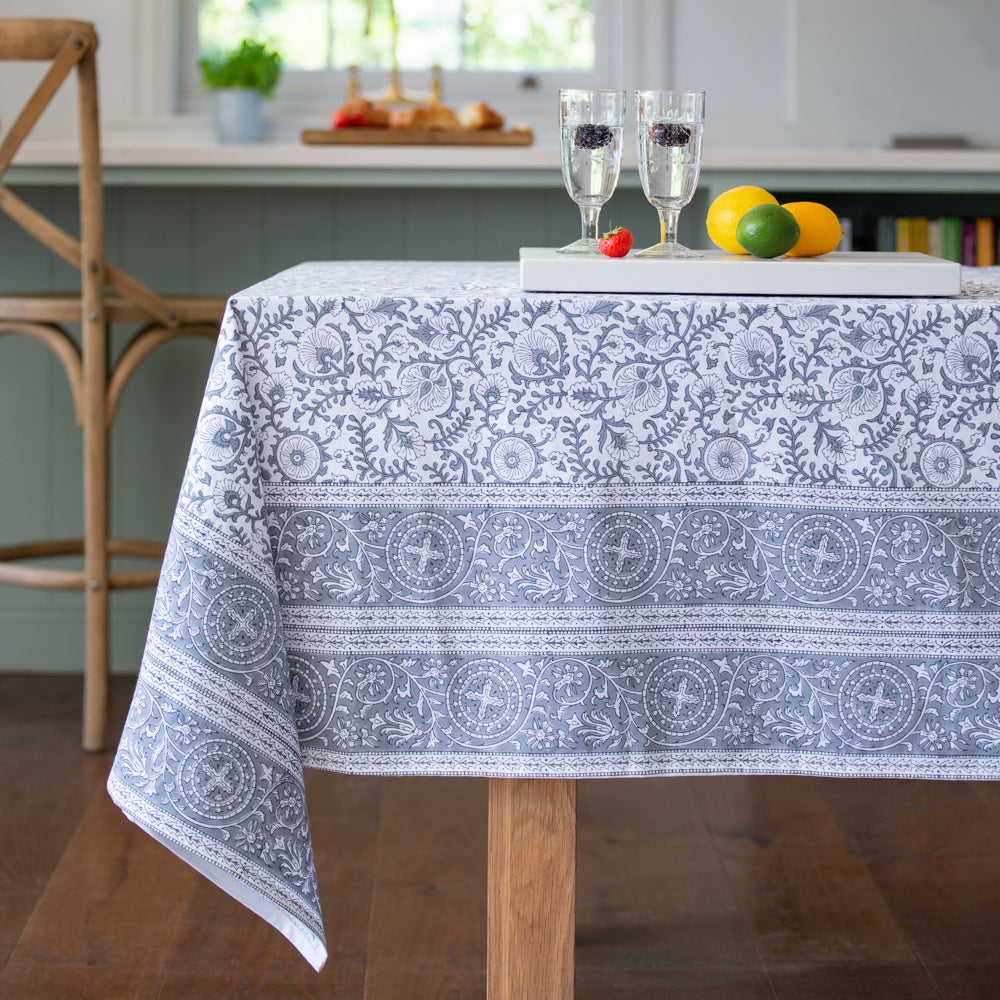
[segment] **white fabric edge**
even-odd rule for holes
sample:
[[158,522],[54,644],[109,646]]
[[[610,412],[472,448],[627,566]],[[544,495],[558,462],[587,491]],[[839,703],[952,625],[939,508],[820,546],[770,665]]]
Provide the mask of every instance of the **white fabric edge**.
[[815,751],[789,750],[739,751],[683,750],[636,753],[597,753],[568,756],[557,753],[517,754],[480,752],[350,753],[304,745],[301,756],[304,767],[359,776],[436,776],[498,778],[553,778],[590,779],[735,776],[801,776],[843,778],[999,781],[1000,777],[1000,758],[986,757],[885,754],[831,754]]
[[205,858],[193,852],[160,833],[154,827],[131,814],[116,795],[113,784],[109,782],[108,793],[112,800],[129,820],[199,873],[259,917],[270,924],[285,937],[302,955],[316,972],[321,971],[327,961],[328,953],[325,942],[306,927],[291,917],[283,910]]

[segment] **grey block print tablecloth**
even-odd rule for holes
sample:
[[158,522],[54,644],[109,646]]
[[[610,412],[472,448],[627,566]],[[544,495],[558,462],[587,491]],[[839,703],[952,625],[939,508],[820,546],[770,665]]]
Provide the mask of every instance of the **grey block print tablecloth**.
[[518,289],[516,264],[368,263],[303,264],[237,294],[230,301],[207,386],[170,538],[136,692],[108,786],[127,815],[280,929],[319,968],[326,954],[303,786],[304,765],[358,773],[584,777],[757,772],[984,779],[1000,772],[1000,288],[971,271],[961,298],[900,300],[525,294]]

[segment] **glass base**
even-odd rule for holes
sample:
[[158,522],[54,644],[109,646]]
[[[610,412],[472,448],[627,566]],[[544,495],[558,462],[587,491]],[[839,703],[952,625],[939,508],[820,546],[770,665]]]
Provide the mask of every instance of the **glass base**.
[[556,250],[557,254],[578,255],[600,255],[599,245],[597,239],[580,239]]
[[633,257],[646,258],[677,259],[692,259],[701,258],[703,254],[685,247],[677,242],[670,243],[660,243],[633,253]]

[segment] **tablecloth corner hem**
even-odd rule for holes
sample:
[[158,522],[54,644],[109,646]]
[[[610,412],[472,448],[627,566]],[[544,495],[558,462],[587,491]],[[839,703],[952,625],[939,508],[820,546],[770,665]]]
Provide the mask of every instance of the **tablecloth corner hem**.
[[328,951],[323,938],[249,887],[206,859],[158,832],[152,825],[142,821],[128,809],[116,792],[113,772],[108,779],[107,790],[112,800],[129,820],[229,895],[270,924],[294,946],[317,973],[321,971],[328,959]]

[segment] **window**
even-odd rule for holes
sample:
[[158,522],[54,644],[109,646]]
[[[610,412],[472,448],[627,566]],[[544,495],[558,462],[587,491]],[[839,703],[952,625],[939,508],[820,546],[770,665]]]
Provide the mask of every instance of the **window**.
[[398,66],[403,69],[422,69],[438,64],[446,70],[531,71],[554,69],[592,70],[594,66],[594,32],[591,0],[506,0],[501,5],[490,0],[201,0],[198,15],[199,43],[202,55],[215,55],[231,46],[233,39],[250,35],[267,40],[280,50],[289,70],[343,70],[350,66]]
[[203,107],[205,99],[197,72],[198,59],[233,47],[242,38],[252,35],[274,45],[283,55],[285,70],[276,98],[276,110],[314,114],[321,108],[325,116],[346,95],[349,67],[358,65],[363,93],[381,92],[393,64],[400,70],[404,91],[416,98],[430,90],[432,66],[443,67],[444,98],[450,104],[484,99],[494,103],[509,120],[531,119],[537,111],[551,118],[553,90],[561,86],[611,86],[619,67],[615,42],[620,37],[611,10],[622,6],[619,0],[234,0],[181,0],[182,30],[181,106],[189,110]]

